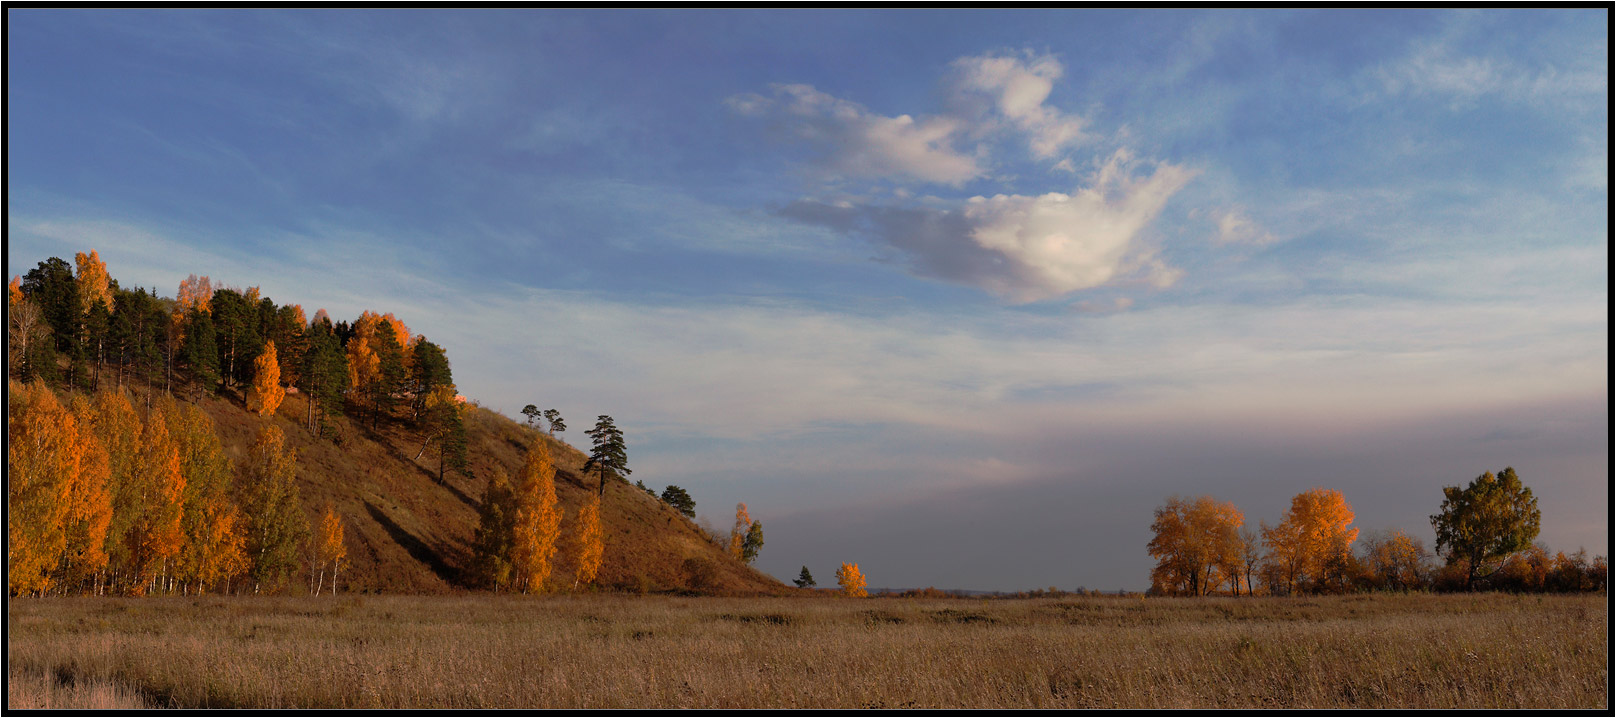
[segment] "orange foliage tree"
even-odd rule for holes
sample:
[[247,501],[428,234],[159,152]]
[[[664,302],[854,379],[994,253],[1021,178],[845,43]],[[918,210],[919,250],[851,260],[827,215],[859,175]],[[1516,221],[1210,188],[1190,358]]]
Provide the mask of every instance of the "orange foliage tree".
[[525,592],[543,592],[551,572],[562,515],[556,496],[554,477],[555,472],[549,449],[545,441],[541,439],[534,442],[528,453],[516,486],[516,512],[514,524],[511,562],[515,588]]
[[329,565],[332,579],[332,595],[336,595],[339,569],[346,556],[346,547],[344,541],[344,531],[340,518],[331,505],[327,504],[324,510],[317,542],[316,561],[319,568],[319,576],[315,589],[315,595],[319,594],[323,587],[325,569]]
[[[75,395],[70,404],[75,423],[75,450],[80,456],[79,471],[69,479],[64,529],[66,533],[66,544],[60,571],[63,582],[69,586],[80,586],[100,576],[108,564],[107,537],[113,510],[110,488],[111,472],[109,453],[94,431],[95,407],[91,400],[81,395]],[[93,591],[98,592],[98,586],[92,586]]]
[[42,594],[52,586],[52,575],[66,548],[65,520],[69,504],[67,493],[79,470],[81,457],[76,439],[76,420],[57,400],[53,392],[40,380],[28,386],[9,381],[7,468],[8,500],[8,591],[13,595],[31,593]]
[[176,298],[176,314],[183,315],[193,308],[205,312],[210,311],[210,304],[213,292],[213,288],[208,276],[199,277],[193,273],[179,285]]
[[353,326],[353,336],[347,341],[351,393],[363,410],[370,413],[373,425],[392,404],[395,393],[402,389],[408,374],[409,354],[406,350],[409,330],[391,314],[382,315],[365,310]]
[[1421,542],[1402,531],[1398,530],[1382,536],[1374,536],[1366,539],[1363,549],[1363,566],[1374,586],[1391,590],[1407,591],[1426,584],[1428,570],[1426,565],[1430,555]]
[[867,597],[866,580],[856,563],[847,563],[843,562],[835,574],[844,596],[858,598]]
[[1238,594],[1238,581],[1244,567],[1244,546],[1239,534],[1244,515],[1231,503],[1218,501],[1207,495],[1191,501],[1174,496],[1156,510],[1152,528],[1154,536],[1148,545],[1149,554],[1158,561],[1151,574],[1153,592],[1170,594],[1205,595],[1226,582]]
[[1279,525],[1273,527],[1263,526],[1264,540],[1269,549],[1269,560],[1274,565],[1287,593],[1294,593],[1301,590],[1326,591],[1343,589],[1350,573],[1351,545],[1358,535],[1358,528],[1347,528],[1354,518],[1354,512],[1339,491],[1316,488],[1293,497],[1292,504]]
[[86,314],[98,303],[103,304],[109,311],[114,305],[113,298],[110,286],[110,279],[105,263],[101,261],[96,251],[92,249],[89,254],[75,253],[76,274],[75,281],[78,288],[80,305],[79,310],[80,314]]
[[139,444],[138,463],[130,484],[123,493],[130,501],[130,526],[122,538],[126,543],[128,565],[126,590],[136,595],[161,587],[168,571],[185,542],[182,524],[185,481],[180,454],[170,434],[166,417],[176,406],[172,399],[165,397],[154,404],[144,424]]
[[248,390],[246,397],[247,408],[265,417],[272,416],[285,397],[285,391],[280,382],[280,367],[277,357],[275,344],[273,340],[266,342],[264,350],[254,361],[254,379]]
[[576,554],[574,587],[591,584],[595,580],[602,563],[604,549],[600,518],[601,500],[599,495],[593,495],[585,504],[581,510],[577,522],[575,542]]

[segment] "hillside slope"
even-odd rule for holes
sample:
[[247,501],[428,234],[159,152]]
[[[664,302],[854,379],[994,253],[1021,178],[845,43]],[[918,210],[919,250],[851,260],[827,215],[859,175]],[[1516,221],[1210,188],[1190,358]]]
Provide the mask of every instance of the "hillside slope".
[[[303,396],[289,394],[275,417],[264,419],[250,413],[233,397],[206,397],[200,406],[214,419],[220,437],[233,460],[246,452],[260,427],[268,421],[282,429],[298,457],[300,490],[311,525],[325,505],[331,504],[345,521],[349,563],[341,580],[344,592],[446,593],[473,588],[468,571],[479,502],[489,477],[498,466],[515,479],[531,441],[548,441],[556,464],[556,491],[563,511],[562,534],[551,586],[570,588],[572,581],[571,521],[597,484],[596,475],[580,475],[586,455],[569,445],[475,404],[468,407],[466,423],[471,479],[449,471],[443,484],[437,483],[437,463],[430,455],[415,459],[422,438],[405,424],[383,421],[377,429],[339,418],[341,441],[317,438],[299,421],[307,407]],[[737,560],[708,539],[694,523],[636,487],[620,481],[608,481],[601,513],[605,547],[597,586],[610,590],[755,595],[791,592],[785,585]]]

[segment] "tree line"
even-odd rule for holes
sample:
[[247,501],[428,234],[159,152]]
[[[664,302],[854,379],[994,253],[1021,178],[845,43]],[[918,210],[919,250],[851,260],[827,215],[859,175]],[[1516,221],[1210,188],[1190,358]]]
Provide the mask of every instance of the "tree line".
[[346,554],[341,520],[329,505],[316,528],[305,517],[295,479],[297,460],[279,427],[264,425],[246,454],[234,463],[227,457],[210,418],[198,407],[161,394],[142,412],[125,389],[72,394],[64,403],[41,379],[29,384],[8,380],[8,591],[11,595],[199,593],[221,589],[233,592],[280,591],[307,566],[310,591],[320,592],[329,580],[333,591]]
[[1575,592],[1604,589],[1608,570],[1605,557],[1588,558],[1585,551],[1551,554],[1536,540],[1542,517],[1530,488],[1525,487],[1512,467],[1495,474],[1486,471],[1466,486],[1443,487],[1444,499],[1437,513],[1430,517],[1437,539],[1435,556],[1418,539],[1400,530],[1359,538],[1359,529],[1351,527],[1355,513],[1339,491],[1317,488],[1297,494],[1277,525],[1262,522],[1258,531],[1245,526],[1244,516],[1234,504],[1206,496],[1190,499],[1173,496],[1155,511],[1148,551],[1155,560],[1149,592],[1158,595],[1294,595],[1361,591],[1482,590]]
[[234,464],[226,458],[212,420],[194,403],[204,395],[233,398],[262,419],[274,416],[289,391],[308,396],[305,423],[316,436],[342,441],[333,418],[346,414],[375,426],[385,416],[414,427],[422,443],[416,457],[435,452],[440,483],[447,468],[465,472],[464,399],[456,394],[447,353],[391,315],[365,311],[355,322],[333,322],[323,309],[309,321],[298,304],[278,305],[258,290],[217,286],[206,276],[189,275],[171,300],[151,290],[121,288],[94,250],[76,255],[73,266],[54,256],[9,283],[6,306],[8,339],[8,590],[11,594],[200,592],[212,590],[283,590],[295,575],[306,575],[312,592],[335,591],[346,554],[341,516],[329,505],[315,524],[304,515],[296,485],[296,458],[279,429],[265,421],[249,453]]
[[[302,423],[317,437],[343,444],[350,426],[394,422],[414,430],[421,444],[413,459],[436,458],[439,484],[451,470],[473,478],[467,459],[464,398],[457,394],[447,353],[392,314],[366,311],[353,321],[334,321],[322,308],[310,319],[299,304],[278,305],[255,288],[227,287],[194,273],[179,284],[174,298],[160,297],[154,289],[122,288],[93,249],[70,264],[54,256],[11,282],[8,291],[8,451],[12,594],[238,590],[280,590],[302,568],[312,591],[335,589],[344,557],[341,517],[329,508],[316,524],[303,517],[293,478],[297,461],[278,430],[266,423],[250,457],[236,466],[225,460],[211,419],[195,405],[205,395],[234,400],[261,418],[274,417],[289,392],[307,397]],[[474,577],[488,587],[504,590],[546,590],[563,516],[553,497],[553,465],[545,449],[534,448],[516,481],[497,471],[486,483],[475,540]],[[602,559],[601,505],[607,481],[631,475],[623,432],[603,414],[588,432],[594,446],[582,470],[600,477],[595,499],[572,520],[568,547],[576,553],[574,587],[592,584]],[[762,525],[747,518],[742,504],[735,537],[726,548],[742,561],[753,561],[762,545]],[[527,405],[522,411],[530,427],[542,417],[552,437],[567,428],[558,410]],[[696,505],[684,489],[670,484],[658,498],[689,519]],[[159,468],[169,447],[181,458],[178,473]],[[182,531],[166,522],[180,516]]]

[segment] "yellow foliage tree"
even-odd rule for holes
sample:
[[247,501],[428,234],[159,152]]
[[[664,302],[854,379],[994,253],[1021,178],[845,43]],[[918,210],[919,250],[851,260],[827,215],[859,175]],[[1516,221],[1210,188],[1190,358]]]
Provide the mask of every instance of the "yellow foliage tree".
[[182,316],[192,308],[205,312],[210,311],[210,305],[213,289],[208,276],[199,277],[193,273],[179,285],[176,297],[176,314]]
[[141,512],[138,477],[142,459],[141,450],[142,422],[127,393],[120,391],[99,392],[94,399],[94,432],[108,452],[109,470],[108,488],[111,496],[112,512],[106,543],[112,577],[107,583],[115,583],[120,573],[127,578],[131,564],[127,537]]
[[[1366,540],[1364,563],[1375,584],[1386,589],[1407,591],[1424,583],[1426,571],[1425,564],[1429,555],[1421,542],[1402,531],[1397,530],[1380,537],[1372,537]],[[1542,555],[1546,562],[1546,551]]]
[[162,582],[184,545],[184,534],[182,526],[185,479],[178,447],[171,438],[166,417],[176,407],[172,399],[165,397],[154,405],[143,426],[137,469],[126,494],[134,504],[132,523],[124,537],[129,562],[127,590],[137,595],[162,586]]
[[232,497],[232,468],[212,419],[196,405],[174,404],[164,407],[169,435],[179,455],[184,482],[181,523],[184,539],[175,574],[187,591],[205,592],[219,583],[240,575],[247,569],[245,519]]
[[531,447],[518,480],[512,550],[512,569],[515,587],[525,592],[543,592],[551,572],[562,515],[556,496],[554,481],[555,472],[548,445],[540,438]]
[[381,365],[380,358],[372,348],[368,336],[356,333],[347,343],[345,347],[349,376],[349,387],[354,397],[363,397],[367,389],[381,378]]
[[575,541],[576,552],[575,573],[575,587],[592,583],[596,578],[602,563],[604,547],[600,519],[601,500],[599,495],[593,494],[581,510],[577,522]]
[[835,574],[844,596],[856,598],[867,597],[866,580],[856,563],[847,563],[843,562]]
[[1152,527],[1154,536],[1147,546],[1150,555],[1159,561],[1151,573],[1152,585],[1155,592],[1173,594],[1206,595],[1223,583],[1229,583],[1234,591],[1238,592],[1238,579],[1243,567],[1243,545],[1238,532],[1243,523],[1243,514],[1231,503],[1217,501],[1208,495],[1190,501],[1173,496],[1156,512]]
[[280,383],[280,368],[273,340],[266,342],[264,350],[254,361],[254,379],[248,390],[246,398],[247,408],[264,417],[272,416],[285,397],[285,390]]
[[729,549],[732,556],[739,560],[743,558],[745,538],[752,523],[745,503],[738,503],[736,509],[736,516],[734,525],[731,532]]
[[27,387],[15,381],[9,382],[7,468],[8,500],[8,590],[12,595],[45,592],[52,587],[52,574],[65,552],[67,535],[63,526],[69,507],[68,492],[79,471],[81,457],[76,436],[76,419],[60,405],[51,389],[38,380]]
[[317,542],[316,558],[320,573],[315,590],[316,596],[322,591],[325,568],[329,565],[332,576],[332,595],[336,595],[339,570],[346,557],[346,547],[344,541],[344,531],[340,518],[331,505],[327,504],[324,510]]
[[87,314],[96,303],[102,303],[110,311],[114,306],[109,277],[105,263],[101,261],[96,251],[92,249],[88,255],[81,253],[75,253],[76,274],[75,283],[78,287],[80,304],[79,308],[80,314]]

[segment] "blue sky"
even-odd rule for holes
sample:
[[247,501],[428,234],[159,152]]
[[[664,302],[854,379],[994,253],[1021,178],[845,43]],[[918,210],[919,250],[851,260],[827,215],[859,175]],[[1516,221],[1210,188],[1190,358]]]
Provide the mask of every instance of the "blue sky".
[[1539,495],[1550,547],[1604,552],[1608,533],[1608,21],[1607,11],[758,11],[744,12],[344,11],[260,12],[8,10],[8,274],[95,247],[118,279],[169,294],[192,271],[342,317],[387,310],[449,350],[461,390],[512,417],[526,402],[559,408],[580,434],[595,414],[612,414],[626,431],[635,479],[686,487],[716,526],[743,500],[767,529],[760,566],[782,578],[858,560],[874,585],[990,588],[1145,586],[1149,512],[1172,492],[1234,500],[1252,523],[1277,521],[1291,495],[1319,485],[1342,489],[1366,531],[1398,527],[1427,538],[1441,488],[1512,463]]

